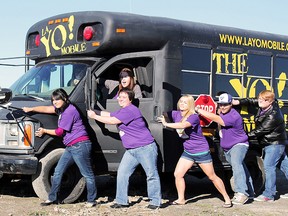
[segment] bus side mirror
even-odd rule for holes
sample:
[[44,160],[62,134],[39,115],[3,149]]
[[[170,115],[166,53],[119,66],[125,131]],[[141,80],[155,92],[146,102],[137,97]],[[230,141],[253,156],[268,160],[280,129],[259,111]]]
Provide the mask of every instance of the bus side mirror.
[[12,91],[10,89],[4,88],[0,88],[0,104],[4,104],[8,103],[11,99],[12,97]]

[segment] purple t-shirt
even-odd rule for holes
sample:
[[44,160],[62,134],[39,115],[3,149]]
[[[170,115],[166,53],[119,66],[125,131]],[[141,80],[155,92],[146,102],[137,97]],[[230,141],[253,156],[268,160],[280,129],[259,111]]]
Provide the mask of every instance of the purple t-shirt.
[[88,136],[84,125],[80,115],[76,108],[72,104],[68,104],[70,105],[64,110],[64,112],[59,115],[58,123],[58,127],[62,128],[65,132],[64,133],[63,142],[66,146],[67,145],[72,141],[82,136]]
[[121,139],[124,147],[127,149],[136,148],[150,144],[154,141],[154,139],[146,125],[142,115],[140,111],[137,107],[132,104],[128,106],[120,109],[120,110],[113,112],[109,113],[111,117],[115,117],[121,121],[122,123],[118,125],[119,133]]
[[[207,141],[202,132],[202,129],[200,125],[200,121],[198,116],[197,114],[193,114],[188,117],[187,120],[191,125],[191,127],[185,129],[184,131],[186,135],[186,136],[180,133],[179,135],[179,130],[177,129],[179,136],[181,135],[182,136],[180,137],[185,139],[183,145],[185,150],[190,153],[193,154],[209,151],[209,146]],[[174,122],[180,122],[182,118],[181,113],[180,111],[172,111],[172,118]]]
[[244,143],[248,144],[248,137],[245,132],[243,126],[243,122],[242,118],[238,112],[233,108],[228,113],[224,114],[221,113],[220,116],[223,120],[225,124],[225,126],[221,126],[221,130],[219,131],[220,139],[220,144],[222,148],[226,151],[230,149],[235,145],[239,143]]

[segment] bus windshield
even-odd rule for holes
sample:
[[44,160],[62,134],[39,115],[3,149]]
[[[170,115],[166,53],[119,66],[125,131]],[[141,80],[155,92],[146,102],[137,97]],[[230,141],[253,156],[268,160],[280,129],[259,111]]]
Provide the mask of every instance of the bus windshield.
[[58,88],[62,88],[66,90],[69,95],[74,88],[85,75],[86,74],[86,70],[89,66],[88,64],[67,62],[65,63],[61,63],[51,63],[41,64],[32,68],[32,69],[28,71],[15,82],[10,88],[12,91],[14,96],[21,95],[31,95],[43,98],[50,98],[51,94],[54,90]]

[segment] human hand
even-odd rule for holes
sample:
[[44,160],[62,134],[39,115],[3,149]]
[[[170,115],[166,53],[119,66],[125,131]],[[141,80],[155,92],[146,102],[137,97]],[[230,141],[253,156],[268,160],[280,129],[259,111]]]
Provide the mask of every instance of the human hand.
[[90,118],[95,119],[96,115],[96,113],[90,109],[91,110],[87,110],[87,116]]
[[33,107],[23,107],[22,109],[25,113],[33,111]]
[[158,122],[163,124],[163,126],[166,122],[165,118],[162,114],[161,116],[157,117],[157,120]]
[[240,103],[240,101],[236,99],[233,99],[232,101],[232,105],[239,105]]
[[40,127],[41,128],[37,128],[39,129],[35,132],[35,136],[39,137],[43,137],[41,136],[45,133],[45,129]]

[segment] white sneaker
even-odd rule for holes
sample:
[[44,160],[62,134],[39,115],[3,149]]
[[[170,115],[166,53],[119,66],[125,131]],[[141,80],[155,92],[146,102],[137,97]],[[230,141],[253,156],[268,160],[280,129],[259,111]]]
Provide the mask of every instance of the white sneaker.
[[254,201],[263,202],[272,202],[275,200],[270,198],[263,196],[265,195],[259,195],[258,197],[254,198]]
[[280,198],[288,199],[288,193],[285,194],[281,195],[280,194]]
[[96,204],[95,202],[86,202],[85,205],[86,208],[91,208],[97,205]]
[[248,196],[244,195],[246,194],[239,193],[235,193],[235,194],[232,200],[232,203],[236,205],[241,205],[245,204],[248,200]]

